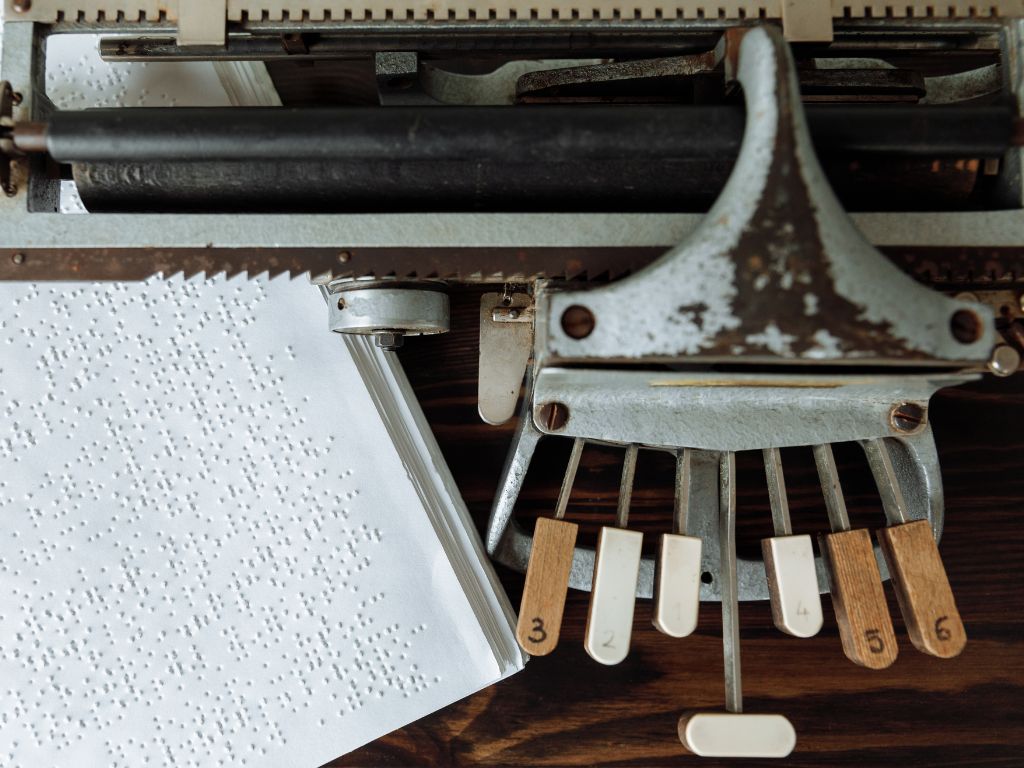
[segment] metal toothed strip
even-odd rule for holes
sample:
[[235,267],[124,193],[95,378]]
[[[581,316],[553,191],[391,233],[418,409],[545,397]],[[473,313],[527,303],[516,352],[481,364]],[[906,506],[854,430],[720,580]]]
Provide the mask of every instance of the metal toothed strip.
[[[228,21],[336,21],[429,20],[621,20],[782,18],[783,12],[781,0],[667,0],[620,0],[614,3],[602,0],[445,0],[325,0],[306,2],[263,0],[227,0],[226,15]],[[91,0],[5,0],[7,18],[46,22],[65,21],[128,23],[180,20],[183,0]],[[802,3],[801,14],[829,14],[834,18],[981,18],[996,16],[1014,16],[1024,14],[1024,3],[1020,0],[992,0],[988,2],[957,0],[939,4],[924,0],[896,3],[832,1],[827,3],[817,2]],[[205,0],[201,6],[218,5]]]

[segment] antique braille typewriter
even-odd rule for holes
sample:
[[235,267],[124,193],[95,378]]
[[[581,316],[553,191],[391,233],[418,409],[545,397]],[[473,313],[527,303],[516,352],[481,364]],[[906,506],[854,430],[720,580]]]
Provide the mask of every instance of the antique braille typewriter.
[[[820,594],[831,593],[843,650],[854,663],[879,670],[895,662],[897,645],[882,582],[890,580],[914,647],[945,659],[962,651],[967,639],[936,545],[943,523],[942,480],[927,408],[934,392],[987,375],[1013,375],[1024,352],[1024,186],[1020,100],[1024,87],[1024,1],[887,3],[814,0],[288,0],[5,0],[0,103],[0,280],[141,280],[157,274],[308,274],[326,297],[331,331],[374,335],[383,348],[450,329],[448,289],[460,284],[490,286],[480,305],[479,412],[489,425],[519,420],[485,539],[494,560],[527,573],[517,637],[531,655],[554,651],[568,587],[592,592],[584,648],[598,663],[617,664],[628,654],[636,597],[652,599],[654,626],[674,638],[692,633],[700,601],[722,602],[726,693],[725,711],[684,715],[678,725],[683,747],[700,756],[785,757],[796,745],[795,730],[783,714],[744,713],[742,704],[738,602],[769,599],[778,630],[810,638],[824,623]],[[100,53],[112,62],[213,61],[237,86],[237,106],[60,110],[46,96],[46,45],[55,35],[101,34]],[[580,456],[589,444],[620,446],[625,456],[615,524],[602,529],[595,547],[577,546],[577,525],[564,519]],[[675,508],[653,558],[642,556],[642,533],[627,527],[638,454],[667,451],[675,465]],[[736,452],[761,451],[775,529],[758,558],[736,556]],[[528,533],[513,514],[535,448],[545,436],[571,441],[570,459],[554,513]],[[780,450],[794,446],[812,449],[822,491],[822,536],[793,535]],[[832,445],[860,444],[884,508],[875,537],[850,525]],[[88,215],[62,213],[61,197],[78,194]]]

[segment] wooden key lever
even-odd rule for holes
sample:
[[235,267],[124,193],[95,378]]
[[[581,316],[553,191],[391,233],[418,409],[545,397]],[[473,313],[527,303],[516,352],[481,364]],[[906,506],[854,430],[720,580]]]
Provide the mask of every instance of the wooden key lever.
[[938,549],[930,524],[927,520],[909,520],[907,507],[894,466],[889,442],[885,439],[874,439],[861,442],[878,487],[889,526],[876,532],[911,642],[919,651],[942,658],[956,657],[965,647],[967,638]]
[[701,538],[686,535],[690,489],[692,451],[685,449],[678,454],[675,490],[675,504],[673,520],[673,533],[661,535],[655,575],[653,623],[658,630],[670,636],[680,638],[690,635],[696,628],[699,610],[702,543]]
[[678,720],[678,734],[684,747],[699,757],[784,758],[792,752],[796,743],[796,732],[788,719],[781,715],[763,714],[743,714],[740,655],[735,525],[736,513],[735,472],[735,454],[726,453],[721,458],[719,492],[720,559],[719,578],[721,587],[724,659],[725,665],[726,712],[686,714]]
[[618,664],[627,657],[630,645],[638,577],[641,559],[642,533],[626,529],[634,479],[638,449],[635,444],[626,447],[625,461],[622,474],[615,527],[602,527],[599,534],[595,556],[591,596],[583,648],[594,660],[607,665]]
[[776,447],[763,450],[775,536],[762,540],[762,551],[767,577],[774,625],[780,630],[793,636],[805,638],[815,636],[822,627],[823,617],[812,542],[809,535],[793,536],[780,452]]
[[564,521],[564,517],[584,446],[583,439],[575,439],[557,503],[554,519],[537,518],[515,636],[521,647],[532,655],[548,655],[558,644],[578,528],[576,524]]
[[850,530],[850,523],[830,445],[816,445],[813,450],[831,526],[833,532],[820,537],[820,549],[828,572],[832,599],[844,653],[851,661],[872,669],[886,669],[896,660],[898,649],[878,566],[868,531],[864,529]]

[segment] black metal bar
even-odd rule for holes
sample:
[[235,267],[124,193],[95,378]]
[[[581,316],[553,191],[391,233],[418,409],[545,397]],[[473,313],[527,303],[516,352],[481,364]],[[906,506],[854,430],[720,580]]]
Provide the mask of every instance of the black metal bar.
[[[58,112],[49,117],[46,145],[52,158],[63,162],[280,161],[352,162],[373,160],[502,162],[515,163],[586,160],[733,159],[738,151],[745,123],[741,108],[726,106],[581,106],[289,109],[229,108],[114,109]],[[1011,147],[1015,125],[1010,107],[958,107],[809,105],[805,111],[818,154],[858,154],[945,158],[999,158]]]

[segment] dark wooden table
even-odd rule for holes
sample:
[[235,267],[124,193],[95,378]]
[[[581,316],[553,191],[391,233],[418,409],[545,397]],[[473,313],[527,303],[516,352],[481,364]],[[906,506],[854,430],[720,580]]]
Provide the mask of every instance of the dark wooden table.
[[[1024,375],[1007,380],[988,380],[938,394],[930,410],[943,467],[947,518],[941,550],[969,637],[965,652],[954,660],[939,660],[917,652],[907,639],[890,589],[890,605],[900,643],[900,657],[890,669],[878,673],[855,666],[842,653],[830,602],[825,598],[825,627],[817,637],[801,641],[774,630],[767,603],[740,604],[745,711],[786,714],[799,734],[796,750],[785,764],[795,766],[1014,766],[1024,766],[1024,443]],[[676,734],[676,719],[686,710],[720,710],[724,706],[720,606],[702,604],[698,631],[682,641],[662,635],[651,625],[649,600],[638,603],[631,656],[618,667],[605,667],[589,659],[581,647],[588,595],[572,591],[569,596],[561,644],[551,656],[533,659],[523,672],[332,763],[331,767],[416,765],[557,766],[610,765],[637,766],[734,765],[759,761],[706,761],[684,753]],[[410,341],[401,358],[479,529],[483,531],[513,427],[484,426],[475,412],[478,294],[468,290],[453,296],[453,332],[445,337]],[[582,524],[585,543],[614,513],[622,454],[611,449],[586,451],[568,515]],[[669,529],[672,459],[641,452],[631,523],[653,534]],[[739,548],[742,554],[759,552],[758,538],[770,535],[770,514],[759,454],[739,455]],[[828,524],[809,449],[783,452],[796,533],[820,531]],[[551,511],[568,454],[568,440],[543,440],[516,515],[525,520]],[[863,456],[850,446],[840,446],[836,453],[854,525],[878,528],[885,520]],[[513,605],[521,598],[523,576],[498,567]]]

